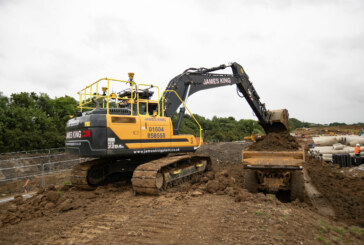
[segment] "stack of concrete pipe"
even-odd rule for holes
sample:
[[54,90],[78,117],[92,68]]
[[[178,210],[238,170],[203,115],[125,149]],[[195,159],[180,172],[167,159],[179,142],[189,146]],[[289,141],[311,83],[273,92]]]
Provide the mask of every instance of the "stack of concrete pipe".
[[315,147],[310,149],[308,153],[309,155],[314,157],[318,159],[321,159],[327,162],[332,162],[332,154],[349,154],[354,157],[354,149],[356,144],[360,144],[361,152],[361,156],[364,156],[364,137],[360,136],[348,136],[342,135],[340,136],[328,136],[312,137]]

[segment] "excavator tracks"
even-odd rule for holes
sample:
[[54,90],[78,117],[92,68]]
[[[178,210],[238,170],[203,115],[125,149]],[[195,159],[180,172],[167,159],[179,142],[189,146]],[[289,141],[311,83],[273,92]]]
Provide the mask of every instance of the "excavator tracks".
[[93,190],[115,173],[133,172],[132,181],[133,188],[136,193],[145,194],[150,194],[155,195],[160,193],[171,186],[176,185],[188,180],[194,175],[203,173],[205,171],[211,166],[211,160],[209,156],[192,154],[182,154],[153,159],[126,159],[122,160],[104,159],[96,159],[78,164],[72,169],[71,176],[71,181],[74,186],[80,189],[87,190]]
[[146,162],[139,159],[135,159],[132,161],[129,159],[123,159],[119,160],[113,159],[95,159],[90,161],[84,162],[73,167],[71,174],[71,181],[74,186],[80,189],[88,190],[92,190],[107,180],[107,181],[112,182],[118,180],[118,176],[112,174],[119,173],[125,173],[127,172],[132,173],[135,168],[140,164]]
[[91,167],[102,162],[100,159],[98,159],[96,160],[84,162],[73,167],[72,172],[71,170],[71,175],[70,179],[72,183],[72,185],[78,188],[86,190],[91,190],[96,188],[90,185],[89,184],[87,178],[88,172]]
[[160,193],[169,187],[187,180],[194,175],[203,173],[205,171],[211,166],[211,160],[209,156],[203,155],[193,155],[183,154],[159,159],[140,165],[134,170],[132,181],[133,188],[136,193],[156,195]]

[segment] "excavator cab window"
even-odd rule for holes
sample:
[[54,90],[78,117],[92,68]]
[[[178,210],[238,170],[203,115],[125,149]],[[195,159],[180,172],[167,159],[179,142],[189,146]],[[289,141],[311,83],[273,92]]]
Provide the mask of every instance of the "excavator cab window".
[[158,104],[151,103],[147,104],[149,105],[148,108],[148,114],[154,116],[158,115]]
[[[160,115],[159,106],[160,96],[159,87],[157,86],[145,84],[141,84],[137,85],[137,95],[138,115],[155,116],[156,116]],[[153,95],[155,95],[156,99],[152,99]]]
[[150,115],[150,116],[154,115],[158,115],[158,104],[156,103],[152,103],[140,102],[139,105],[139,115]]
[[146,115],[147,113],[147,107],[146,103],[142,102],[140,102],[139,105],[139,114],[142,115]]

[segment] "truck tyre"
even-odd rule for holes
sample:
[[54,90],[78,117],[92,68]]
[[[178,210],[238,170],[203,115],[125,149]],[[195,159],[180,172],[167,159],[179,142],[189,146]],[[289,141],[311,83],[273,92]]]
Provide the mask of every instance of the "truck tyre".
[[244,188],[248,190],[249,192],[253,193],[257,193],[258,191],[258,182],[256,174],[256,172],[252,170],[246,170],[244,176]]
[[291,192],[290,197],[291,201],[295,201],[298,198],[302,203],[304,200],[304,181],[303,172],[301,171],[293,171],[291,175]]

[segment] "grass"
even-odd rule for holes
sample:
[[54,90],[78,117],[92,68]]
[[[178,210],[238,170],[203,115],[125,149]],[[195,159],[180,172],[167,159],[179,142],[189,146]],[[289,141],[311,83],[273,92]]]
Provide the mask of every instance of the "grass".
[[254,213],[259,216],[263,215],[263,212],[262,211],[258,211]]
[[330,227],[329,226],[325,221],[321,220],[320,221],[320,225],[321,225],[326,228]]
[[357,233],[361,235],[363,233],[362,229],[356,226],[350,226],[349,229],[351,231]]
[[320,224],[325,228],[330,231],[331,230],[341,235],[346,231],[344,228],[336,227],[332,226],[328,224],[324,221],[320,220]]
[[325,239],[321,236],[320,236],[316,239],[321,242],[322,242],[322,244],[326,245],[330,245],[330,243],[325,241]]
[[[320,219],[320,227],[318,228],[318,232],[322,234],[316,239],[323,243],[322,244],[326,245],[330,244],[330,243],[330,239],[332,242],[336,243],[343,244],[344,233],[348,231],[349,230],[356,233],[361,234],[364,232],[361,228],[354,226],[349,227],[348,230],[344,228],[332,226],[328,224],[324,221]],[[330,231],[334,232],[338,235],[334,235],[332,232],[329,236],[332,238],[327,238],[329,241],[326,241],[324,237],[323,238],[324,233],[330,233]],[[351,244],[352,242],[350,239],[349,243],[346,242],[348,242],[347,240],[344,244]]]
[[72,185],[71,181],[67,180],[66,182],[65,180],[63,184],[66,185]]
[[266,196],[268,196],[270,200],[274,200],[277,199],[275,195],[273,194],[269,194]]
[[[346,237],[350,239],[351,240],[343,241],[345,237],[344,233],[350,231],[362,235],[364,231],[359,227],[355,226],[351,226],[346,229],[345,228],[332,226],[328,224],[324,221],[320,219],[320,225],[317,231],[321,234],[317,237],[317,240],[321,242],[324,245],[329,245],[331,241],[332,242],[336,244],[351,244],[354,242],[348,237]],[[330,233],[330,231],[335,232],[330,234],[325,235],[325,233]],[[324,237],[327,236],[329,237]],[[327,239],[329,240],[324,240]]]
[[57,190],[56,193],[57,195],[61,195],[61,191]]
[[333,231],[337,232],[337,233],[341,235],[346,231],[342,228],[338,227],[331,227]]

